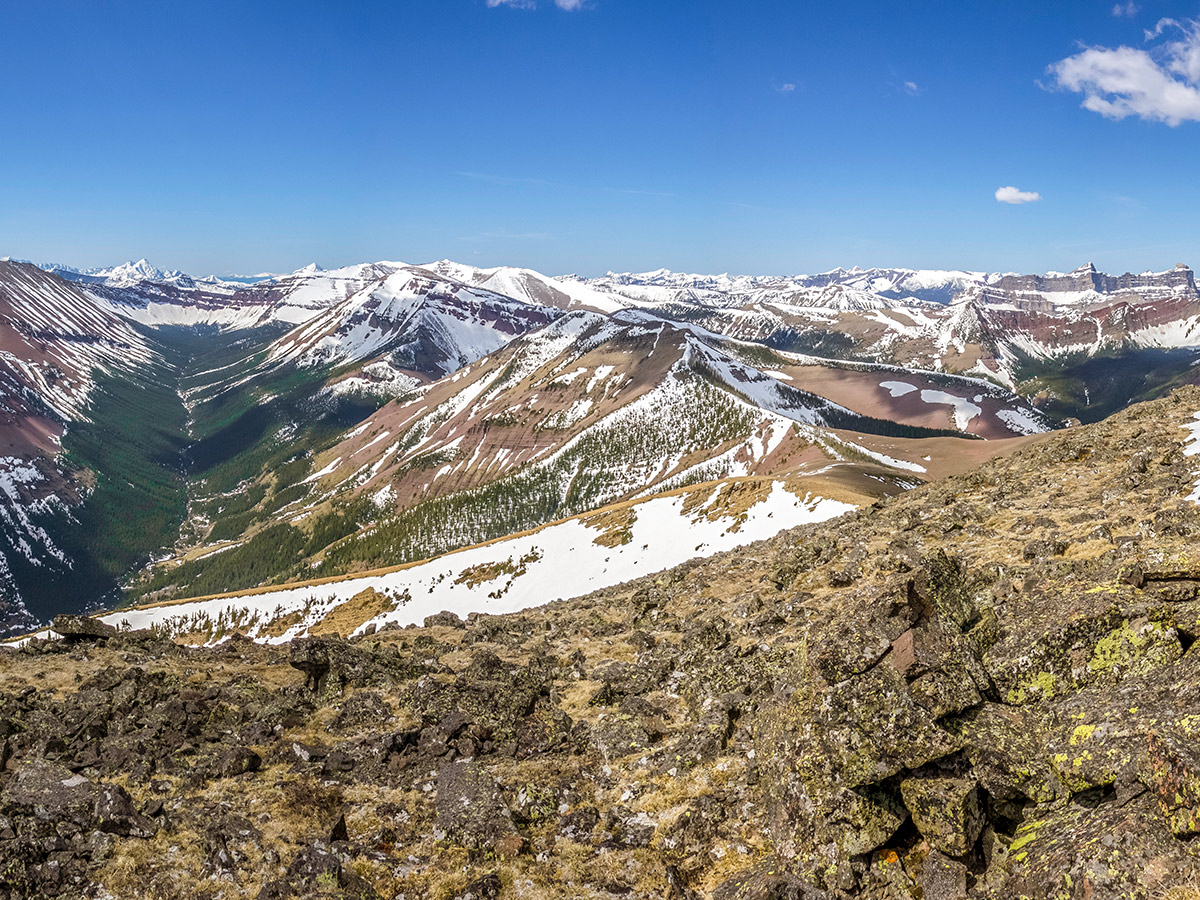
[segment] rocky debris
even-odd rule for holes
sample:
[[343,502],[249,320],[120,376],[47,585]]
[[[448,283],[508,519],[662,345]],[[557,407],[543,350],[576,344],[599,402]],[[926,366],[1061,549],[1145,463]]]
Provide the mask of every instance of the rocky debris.
[[9,778],[0,794],[0,898],[48,898],[80,891],[87,883],[87,871],[105,860],[111,851],[113,836],[136,839],[151,838],[157,830],[155,823],[137,811],[129,793],[119,785],[95,781],[53,763],[38,760],[20,768]]
[[1196,388],[1088,428],[1052,435],[975,471],[928,485],[837,522],[805,527],[760,544],[588,597],[511,616],[434,617],[424,626],[353,638],[316,637],[279,649],[236,640],[206,651],[177,646],[151,634],[116,634],[97,642],[37,642],[0,660],[0,899],[83,896],[94,884],[112,896],[177,896],[179,884],[203,884],[213,897],[441,897],[572,896],[744,900],[1150,900],[1193,882],[1200,860],[1200,658],[1200,506],[1190,502],[1200,463],[1179,450],[1200,401]]
[[465,626],[465,622],[456,614],[450,611],[442,611],[442,612],[426,617],[423,622],[424,628],[432,628],[438,626],[442,626],[460,629]]
[[52,631],[62,636],[66,641],[75,642],[92,641],[112,637],[118,633],[117,629],[113,626],[91,617],[79,615],[70,615],[63,614],[55,616],[51,626]]
[[363,879],[348,869],[345,849],[318,841],[302,848],[288,865],[285,876],[266,884],[258,895],[259,900],[285,900],[334,896],[348,900],[379,900],[379,894]]
[[92,782],[84,776],[49,762],[36,762],[19,770],[0,796],[0,801],[13,808],[28,810],[39,818],[70,821],[83,828],[93,828],[111,834],[148,838],[155,833],[154,824],[136,810],[127,791],[118,785]]
[[236,747],[221,753],[216,762],[216,774],[222,777],[235,777],[250,772],[255,772],[261,767],[262,759],[256,752],[246,747]]
[[514,826],[511,812],[502,797],[499,785],[477,763],[461,760],[440,767],[437,772],[436,833],[440,838],[472,850],[480,850],[503,856],[517,855],[524,845],[524,840]]
[[970,851],[982,832],[984,821],[979,785],[972,779],[935,777],[910,777],[900,782],[901,797],[917,829],[934,849],[949,856],[962,857]]
[[336,662],[336,653],[331,656],[332,642],[324,638],[314,637],[294,640],[290,645],[290,664],[305,674],[306,678],[305,687],[318,694],[325,693],[330,687],[336,693],[341,685],[340,671],[336,674],[331,686],[329,677],[331,669]]
[[350,688],[377,686],[391,687],[430,671],[430,666],[413,656],[403,656],[392,646],[377,652],[371,652],[361,646],[361,641],[351,641],[332,636],[298,638],[289,644],[289,664],[306,675],[305,686],[318,703],[328,703]]
[[452,681],[424,677],[413,685],[411,697],[413,708],[425,724],[420,737],[421,752],[434,756],[451,755],[470,756],[495,753],[506,756],[526,757],[545,752],[565,744],[571,732],[572,721],[555,703],[551,693],[553,675],[549,667],[534,664],[522,666],[507,664],[490,652],[477,650],[468,666]]
[[503,885],[497,873],[489,873],[468,885],[461,893],[457,894],[454,900],[497,900],[501,895]]

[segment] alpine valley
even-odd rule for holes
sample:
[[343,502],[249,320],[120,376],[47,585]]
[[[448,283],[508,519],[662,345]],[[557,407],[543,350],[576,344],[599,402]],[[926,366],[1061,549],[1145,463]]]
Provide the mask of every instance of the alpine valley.
[[1195,900],[1200,877],[1200,554],[1200,301],[1190,269],[1110,277],[1091,268],[1041,276],[862,269],[791,278],[649,274],[550,278],[525,269],[379,263],[237,280],[199,279],[139,262],[91,272],[0,261],[0,571],[7,638],[0,648],[0,900],[223,898],[342,900]]
[[340,623],[343,631],[388,621],[419,622],[429,611],[507,611],[581,594],[843,512],[1011,452],[1053,428],[1095,420],[1199,378],[1200,298],[1191,269],[1111,277],[1090,266],[1044,276],[859,268],[798,277],[702,276],[668,272],[550,277],[525,269],[383,262],[238,279],[196,278],[139,261],[103,270],[0,261],[0,623],[8,634],[26,632],[56,615],[251,592],[258,600],[172,606],[150,618],[204,631],[231,625],[284,640],[303,634],[369,588],[375,598]]

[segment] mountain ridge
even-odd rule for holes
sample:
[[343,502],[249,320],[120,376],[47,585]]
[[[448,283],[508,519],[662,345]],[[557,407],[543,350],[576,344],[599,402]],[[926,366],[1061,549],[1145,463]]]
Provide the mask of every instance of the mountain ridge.
[[[591,279],[553,278],[515,267],[477,268],[447,260],[419,265],[385,261],[326,270],[314,265],[250,285],[166,273],[143,261],[96,272],[115,283],[68,281],[19,263],[2,263],[16,310],[8,318],[64,360],[88,347],[75,373],[50,385],[32,343],[0,359],[0,382],[10,385],[9,419],[10,473],[40,473],[13,485],[3,502],[25,536],[44,548],[110,474],[85,458],[65,467],[56,441],[95,418],[87,409],[113,401],[128,373],[162,371],[159,399],[187,421],[178,434],[153,437],[155,423],[119,407],[146,447],[163,438],[165,451],[136,463],[152,484],[184,484],[182,496],[157,495],[144,505],[157,542],[170,518],[149,510],[189,508],[174,546],[140,546],[141,560],[187,561],[179,576],[196,571],[196,560],[239,536],[244,546],[205,564],[214,578],[221,564],[298,543],[305,565],[352,567],[355,540],[395,514],[426,537],[406,551],[426,557],[451,547],[419,521],[414,502],[479,518],[487,499],[523,482],[526,507],[509,524],[529,528],[589,496],[600,505],[625,495],[599,492],[604,417],[619,413],[607,385],[638,377],[639,355],[683,347],[683,369],[699,388],[659,392],[660,421],[692,422],[675,411],[693,393],[715,422],[726,405],[746,429],[711,446],[682,444],[661,460],[642,441],[627,468],[645,475],[628,493],[659,491],[692,478],[792,473],[760,458],[790,418],[805,436],[779,438],[784,458],[837,461],[849,454],[891,468],[900,480],[950,470],[962,447],[927,435],[958,433],[993,440],[1053,427],[1072,417],[1090,421],[1197,377],[1200,306],[1190,269],[1112,277],[1085,265],[1073,273],[1023,276],[903,269],[842,269],[809,277],[691,276],[665,271]],[[644,348],[565,368],[541,389],[497,383],[461,408],[444,404],[487,370],[495,379],[519,347],[531,359],[564,353],[554,322],[590,322],[613,333],[644,334]],[[362,446],[401,424],[388,409],[417,409],[437,398],[448,421],[385,461],[396,435]],[[561,491],[536,482],[536,452],[555,460],[571,440],[588,449]],[[45,292],[70,299],[81,318],[74,324],[45,318]],[[374,473],[370,492],[341,484],[350,456]],[[119,591],[165,589],[160,566],[112,587]],[[244,578],[298,577],[300,560],[245,570]],[[123,336],[118,368],[99,369],[106,330]],[[500,536],[489,529],[459,536],[468,544]],[[52,516],[43,504],[51,493],[65,504]],[[3,600],[18,609],[19,594],[10,582]],[[587,380],[564,380],[581,365]],[[103,391],[86,380],[103,371]]]

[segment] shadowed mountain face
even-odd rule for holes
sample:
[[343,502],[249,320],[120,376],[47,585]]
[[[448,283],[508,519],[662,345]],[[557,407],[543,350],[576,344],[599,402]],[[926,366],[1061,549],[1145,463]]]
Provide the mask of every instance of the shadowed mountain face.
[[[286,647],[236,638],[206,649],[180,645],[160,631],[125,632],[69,618],[56,625],[71,641],[35,641],[0,656],[7,765],[0,772],[0,813],[18,839],[0,839],[9,896],[41,896],[66,884],[95,884],[113,896],[170,891],[215,871],[230,890],[274,896],[457,896],[796,897],[832,900],[1185,896],[1200,858],[1200,762],[1194,752],[1200,715],[1200,556],[1200,388],[1186,388],[1093,425],[1034,437],[1013,453],[835,518],[589,595],[504,616],[433,614],[420,625],[340,638],[380,601],[365,591]],[[176,639],[201,642],[246,626],[197,618]],[[512,577],[473,568],[471,578]]]
[[1112,277],[1089,268],[1041,277],[871,268],[783,278],[655,273],[553,278],[518,268],[478,269],[447,261],[420,266],[384,261],[326,271],[314,266],[249,285],[158,270],[145,261],[85,273],[0,262],[0,597],[4,627],[20,629],[63,609],[231,590],[404,563],[660,492],[730,477],[803,477],[823,468],[883,467],[880,492],[961,471],[1071,417],[1092,421],[1196,378],[1197,294],[1190,269]]

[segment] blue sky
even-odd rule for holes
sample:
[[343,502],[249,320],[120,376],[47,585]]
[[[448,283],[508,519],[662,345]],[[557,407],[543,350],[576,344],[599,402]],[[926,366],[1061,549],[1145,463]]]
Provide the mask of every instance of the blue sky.
[[[783,273],[862,265],[1018,270],[1068,269],[1088,260],[1114,272],[1199,263],[1200,133],[1200,2],[821,3],[616,0],[395,0],[391,2],[39,0],[6,4],[0,40],[0,254],[92,267],[140,257],[199,274],[290,270],[314,260],[327,267],[371,258],[421,262],[447,257],[478,265],[520,264],[552,273],[651,269]],[[1001,204],[995,191],[1009,187],[1040,200]]]

